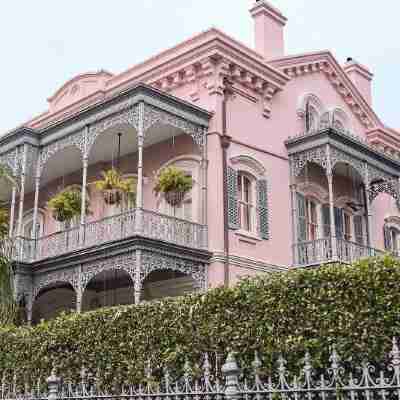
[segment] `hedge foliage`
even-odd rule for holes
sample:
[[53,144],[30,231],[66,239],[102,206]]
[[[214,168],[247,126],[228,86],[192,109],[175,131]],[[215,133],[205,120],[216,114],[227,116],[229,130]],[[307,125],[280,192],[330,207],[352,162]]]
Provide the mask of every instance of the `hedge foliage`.
[[246,280],[233,288],[219,288],[203,294],[139,305],[110,308],[79,315],[65,315],[53,321],[41,323],[35,327],[5,328],[0,329],[0,370],[15,370],[34,381],[38,375],[47,377],[54,362],[60,375],[77,376],[82,365],[100,370],[106,383],[112,375],[129,382],[135,382],[144,378],[144,370],[147,360],[151,357],[153,366],[165,364],[175,367],[183,364],[186,357],[194,363],[200,359],[203,352],[225,354],[228,348],[236,350],[242,365],[249,364],[254,350],[259,350],[263,357],[267,371],[282,352],[292,370],[298,368],[306,348],[311,352],[316,367],[328,360],[329,345],[335,343],[344,360],[352,355],[354,362],[365,358],[377,362],[384,362],[391,347],[390,337],[400,333],[400,262],[388,257],[381,259],[372,259],[349,266],[325,266],[318,269],[300,270]]

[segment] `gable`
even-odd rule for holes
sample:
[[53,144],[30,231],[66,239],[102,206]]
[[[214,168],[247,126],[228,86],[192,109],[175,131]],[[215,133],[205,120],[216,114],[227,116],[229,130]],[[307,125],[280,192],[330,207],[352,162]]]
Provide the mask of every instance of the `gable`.
[[345,104],[354,117],[358,119],[365,129],[370,129],[376,126],[381,126],[382,124],[378,117],[373,110],[365,100],[359,91],[330,52],[325,52],[313,53],[296,56],[286,57],[278,60],[274,60],[270,63],[275,67],[280,69],[294,80],[297,80],[302,77],[320,75],[324,76],[332,87],[342,99],[342,104]]

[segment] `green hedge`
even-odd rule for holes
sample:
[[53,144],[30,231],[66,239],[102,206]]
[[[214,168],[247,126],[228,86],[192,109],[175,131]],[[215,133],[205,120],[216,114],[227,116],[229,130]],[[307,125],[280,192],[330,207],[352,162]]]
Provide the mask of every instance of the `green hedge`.
[[99,368],[107,382],[111,374],[127,381],[135,382],[142,379],[146,361],[151,355],[153,367],[163,362],[173,366],[182,365],[186,356],[194,362],[199,360],[202,352],[225,354],[228,348],[238,351],[238,357],[242,364],[248,363],[255,348],[261,352],[267,371],[281,352],[287,358],[289,368],[297,369],[306,348],[312,353],[315,367],[327,362],[329,346],[335,342],[344,359],[352,355],[354,362],[366,358],[378,362],[384,360],[391,347],[390,338],[399,334],[400,322],[400,262],[389,257],[382,259],[373,259],[350,266],[326,266],[318,269],[300,270],[243,281],[236,288],[211,290],[205,294],[139,305],[105,309],[80,315],[67,315],[32,328],[1,328],[0,333],[0,371],[11,370],[35,380],[37,376],[47,376],[54,361],[60,374],[76,377],[82,365]]

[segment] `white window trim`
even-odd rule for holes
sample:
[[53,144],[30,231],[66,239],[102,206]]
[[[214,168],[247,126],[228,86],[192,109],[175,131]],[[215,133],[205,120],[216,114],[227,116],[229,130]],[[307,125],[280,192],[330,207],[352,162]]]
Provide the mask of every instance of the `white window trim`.
[[[236,235],[244,237],[258,241],[262,240],[259,233],[259,227],[257,189],[257,181],[260,180],[265,179],[266,175],[266,170],[262,163],[251,155],[240,154],[238,155],[232,156],[229,160],[234,167],[238,174],[245,173],[252,178],[252,189],[254,201],[254,212],[252,217],[253,221],[252,225],[253,229],[252,231],[247,231],[239,227],[240,228],[234,231]],[[239,197],[238,202],[239,204]]]

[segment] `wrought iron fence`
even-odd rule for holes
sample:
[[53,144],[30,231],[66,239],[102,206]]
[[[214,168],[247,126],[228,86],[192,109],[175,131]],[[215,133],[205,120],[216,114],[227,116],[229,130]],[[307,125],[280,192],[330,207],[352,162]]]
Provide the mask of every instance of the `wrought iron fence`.
[[90,373],[83,367],[78,381],[73,382],[68,379],[62,379],[63,374],[68,377],[68,371],[53,371],[46,381],[40,380],[31,386],[18,380],[16,376],[3,375],[0,391],[1,400],[11,399],[42,400],[92,399],[185,400],[312,400],[400,400],[400,352],[396,339],[392,339],[392,347],[386,365],[378,368],[366,362],[345,369],[340,356],[333,345],[330,354],[329,363],[324,370],[314,371],[313,361],[309,353],[305,353],[300,374],[290,374],[285,360],[281,355],[277,361],[276,369],[267,377],[263,372],[263,364],[259,355],[255,353],[253,362],[246,369],[241,369],[238,362],[238,355],[233,352],[229,353],[225,362],[221,367],[211,364],[209,357],[205,355],[201,369],[194,368],[186,361],[182,369],[183,373],[178,377],[172,375],[168,368],[160,368],[162,372],[155,377],[149,364],[145,371],[143,382],[136,384],[126,384],[116,383],[106,386],[98,370]]

